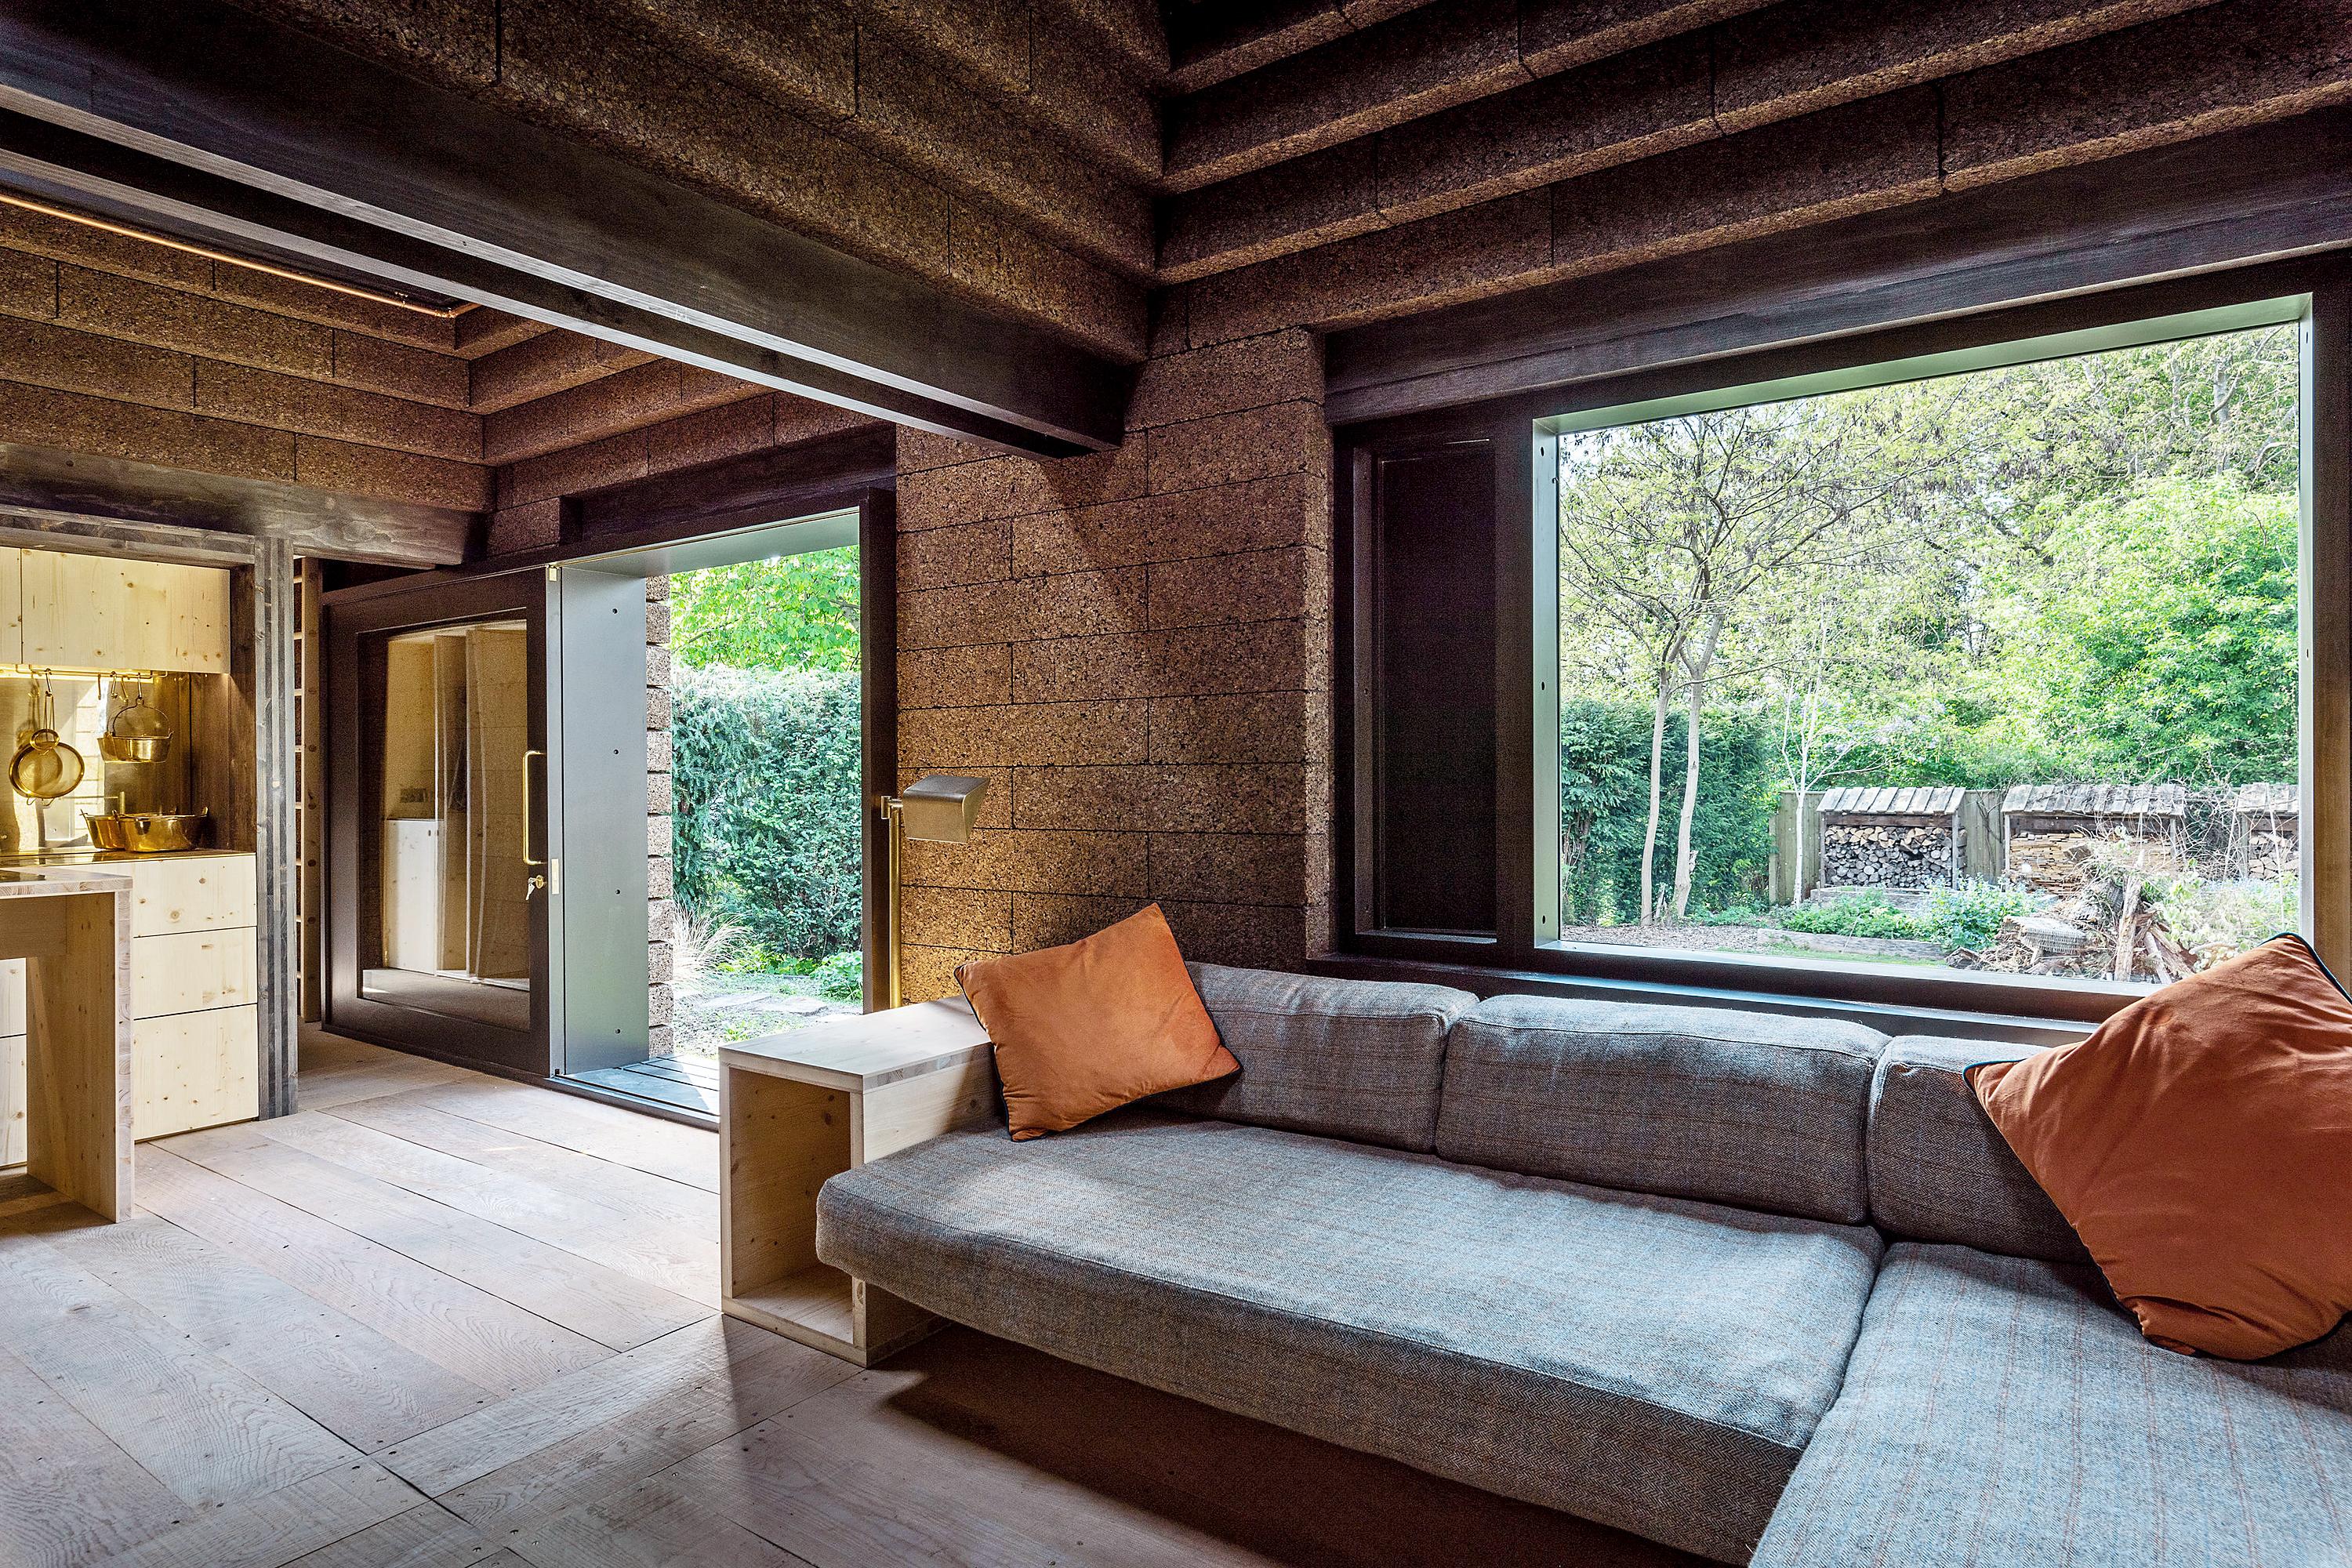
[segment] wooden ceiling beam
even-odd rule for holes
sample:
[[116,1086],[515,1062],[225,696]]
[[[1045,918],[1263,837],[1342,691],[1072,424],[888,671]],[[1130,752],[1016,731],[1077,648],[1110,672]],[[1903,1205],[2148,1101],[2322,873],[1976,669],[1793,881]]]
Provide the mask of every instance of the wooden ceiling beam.
[[6,0],[0,4],[0,104],[17,117],[0,132],[0,173],[139,205],[237,237],[606,338],[803,395],[994,447],[1051,458],[1117,446],[1132,372],[1039,330],[992,316],[904,275],[846,255],[590,148],[210,0],[159,7],[131,0]]
[[412,566],[452,565],[467,560],[482,521],[475,512],[331,493],[277,481],[212,475],[133,460],[0,442],[0,514],[37,520],[100,518],[170,524],[287,541],[297,553]]
[[1327,416],[1337,426],[1522,395],[1557,412],[1569,388],[1613,379],[1758,350],[1812,344],[1870,330],[1955,322],[1970,313],[2352,247],[2352,110],[2333,110],[1650,263],[1332,333],[1326,341]]

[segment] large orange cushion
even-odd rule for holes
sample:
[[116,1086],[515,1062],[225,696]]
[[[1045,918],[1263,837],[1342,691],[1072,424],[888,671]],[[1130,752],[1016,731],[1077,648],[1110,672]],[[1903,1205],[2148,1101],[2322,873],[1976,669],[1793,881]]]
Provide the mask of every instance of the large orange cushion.
[[956,975],[992,1043],[1013,1138],[1023,1140],[1069,1129],[1102,1113],[1156,1093],[1208,1081],[1239,1071],[1196,992],[1165,918],[1156,904],[1075,943],[961,965]]
[[2326,1335],[2352,1308],[2352,1002],[2302,939],[2287,936],[2155,992],[2118,1012],[2085,1041],[2020,1060],[1979,1066],[1971,1074],[1979,1098],[2006,1142],[2073,1226],[2148,1340],[2165,1348],[2247,1360],[2269,1355]]

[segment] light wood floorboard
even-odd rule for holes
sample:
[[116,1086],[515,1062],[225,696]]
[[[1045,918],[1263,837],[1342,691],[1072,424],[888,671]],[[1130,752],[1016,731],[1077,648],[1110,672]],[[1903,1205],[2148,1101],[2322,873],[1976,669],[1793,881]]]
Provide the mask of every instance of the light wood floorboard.
[[300,1114],[142,1146],[138,1216],[110,1228],[72,1205],[0,1217],[0,1568],[888,1568],[915,1563],[1122,1568],[1283,1564],[1617,1568],[1695,1562],[1626,1537],[1088,1372],[968,1331],[949,1330],[868,1372],[716,1314],[716,1137],[607,1106],[315,1034],[305,1039]]

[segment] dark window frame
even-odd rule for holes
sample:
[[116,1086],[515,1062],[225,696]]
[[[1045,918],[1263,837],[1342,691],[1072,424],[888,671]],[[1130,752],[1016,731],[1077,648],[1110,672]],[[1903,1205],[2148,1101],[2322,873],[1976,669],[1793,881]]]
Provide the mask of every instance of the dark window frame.
[[[1537,393],[1339,427],[1334,431],[1335,668],[1335,955],[1322,966],[1349,973],[1449,976],[1477,990],[1654,991],[1693,1000],[1824,1008],[1937,1032],[2079,1026],[2101,1020],[2145,991],[2140,985],[2033,976],[1904,972],[1879,966],[1558,942],[1557,778],[1556,726],[1556,531],[1533,525],[1556,479],[1554,428],[1577,416],[1822,377],[1872,374],[1874,368],[2287,300],[2302,305],[2303,633],[2308,663],[2302,700],[2307,924],[2315,947],[2338,970],[2352,966],[2352,263],[2325,254],[2095,292],[1601,375]],[[1366,644],[1381,461],[1465,442],[1486,443],[1495,466],[1494,652],[1495,787],[1494,932],[1470,935],[1384,928],[1363,880],[1381,850],[1378,781],[1367,776],[1365,738],[1382,721],[1382,689]]]

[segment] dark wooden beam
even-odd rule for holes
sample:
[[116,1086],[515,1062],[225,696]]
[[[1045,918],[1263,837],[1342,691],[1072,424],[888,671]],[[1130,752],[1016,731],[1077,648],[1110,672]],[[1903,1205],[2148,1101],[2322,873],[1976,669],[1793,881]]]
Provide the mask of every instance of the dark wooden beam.
[[2005,184],[1332,334],[1327,342],[1327,418],[1350,424],[1559,388],[1601,378],[2070,296],[2352,245],[2352,110],[2333,110],[2016,181]]
[[[0,106],[82,137],[43,143],[20,126],[12,155],[19,176],[69,189],[101,185],[115,203],[152,198],[180,223],[207,221],[283,252],[362,268],[397,284],[465,299],[703,363],[757,383],[1009,449],[1056,457],[1118,444],[1132,372],[1042,331],[992,315],[898,272],[864,261],[455,92],[438,89],[213,0],[0,0]],[[89,140],[134,156],[101,157]]]
[[[534,570],[568,561],[648,551],[866,505],[871,496],[896,489],[895,438],[887,427],[868,427],[784,447],[763,449],[563,497],[562,538],[551,544],[470,560],[433,576],[453,581]],[[421,578],[404,575],[394,578],[362,578],[334,591],[329,597],[341,604],[404,589]]]
[[781,521],[849,504],[865,492],[895,489],[895,439],[889,430],[869,428],[748,453],[569,497],[564,502],[563,554],[600,553],[637,549]]
[[465,560],[482,522],[478,513],[334,494],[274,481],[224,477],[84,453],[0,442],[0,510],[37,523],[43,518],[177,525],[247,537],[284,541],[296,554],[419,566],[453,564]]

